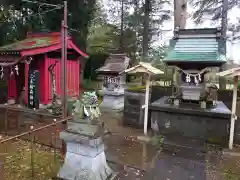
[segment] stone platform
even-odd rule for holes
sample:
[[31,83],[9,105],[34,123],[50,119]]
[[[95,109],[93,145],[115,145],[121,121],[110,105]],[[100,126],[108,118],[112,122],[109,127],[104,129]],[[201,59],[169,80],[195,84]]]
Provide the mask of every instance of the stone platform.
[[110,91],[104,90],[106,91],[100,91],[100,92],[103,96],[103,100],[100,106],[100,108],[104,110],[117,111],[122,111],[124,108],[124,91]]
[[171,135],[172,136],[181,136],[193,138],[198,138],[203,139],[208,141],[227,142],[229,135],[229,129],[230,117],[231,111],[225,106],[223,102],[217,102],[215,107],[211,109],[203,109],[195,107],[190,105],[186,106],[174,106],[168,102],[168,97],[165,96],[149,105],[149,109],[151,118],[151,125],[152,129],[156,132],[167,136]]

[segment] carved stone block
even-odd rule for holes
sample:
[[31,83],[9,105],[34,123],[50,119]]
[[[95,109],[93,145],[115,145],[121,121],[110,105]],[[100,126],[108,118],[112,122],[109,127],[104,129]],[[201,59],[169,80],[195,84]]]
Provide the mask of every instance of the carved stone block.
[[63,179],[66,180],[105,180],[112,176],[113,171],[110,169],[106,162],[106,159],[104,151],[99,154],[99,155],[95,157],[91,157],[80,155],[74,153],[68,152],[66,154],[65,161],[63,166],[60,170],[58,177]]
[[124,90],[121,92],[117,92],[103,91],[103,100],[100,106],[101,109],[108,110],[120,111],[124,109]]
[[109,178],[114,174],[110,167],[107,164],[104,150],[104,146],[102,138],[103,126],[101,122],[96,121],[92,121],[76,120],[76,119],[67,123],[67,130],[60,132],[60,138],[65,141],[67,150],[64,163],[58,174],[58,178],[65,180],[105,180]]
[[180,102],[180,100],[178,99],[174,99],[174,104],[175,106],[179,106]]
[[206,101],[201,101],[200,104],[202,105],[200,105],[202,109],[206,109],[207,105]]
[[[67,131],[83,135],[95,137],[99,137],[99,136],[103,135],[103,123],[98,121],[79,120],[78,120],[73,120],[75,121],[68,121],[67,126]],[[80,122],[77,122],[78,121]]]

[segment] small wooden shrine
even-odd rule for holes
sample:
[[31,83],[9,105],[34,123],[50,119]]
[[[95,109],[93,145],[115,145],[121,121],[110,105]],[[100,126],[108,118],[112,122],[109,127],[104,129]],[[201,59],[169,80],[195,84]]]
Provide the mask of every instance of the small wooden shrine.
[[[49,67],[55,67],[51,70],[55,77],[57,94],[61,95],[61,50],[62,46],[61,39],[61,33],[55,32],[53,33],[28,33],[26,39],[6,46],[0,47],[1,78],[8,82],[8,95],[7,99],[18,103],[23,95],[25,103],[38,97],[41,104],[50,104],[53,96],[52,79]],[[73,42],[70,36],[68,38],[67,69],[67,93],[69,97],[79,96],[79,82],[81,61],[81,57],[87,57],[88,55],[80,50]],[[39,89],[33,97],[33,85],[32,83],[39,87],[34,87],[35,89]]]
[[126,74],[121,72],[123,72],[128,68],[130,59],[124,54],[110,54],[108,58],[106,60],[104,66],[96,70],[100,76],[103,76],[104,82],[102,89],[103,98],[103,102],[100,106],[109,109],[118,110],[123,109],[124,105],[124,92],[126,81]]
[[226,51],[225,47],[227,42],[221,38],[221,33],[220,29],[214,28],[210,28],[208,29],[181,29],[176,31],[174,37],[170,42],[170,46],[168,54],[164,61],[168,66],[172,66],[176,69],[174,89],[173,96],[171,97],[175,105],[179,105],[180,102],[189,101],[202,102],[202,107],[205,107],[206,102],[211,105],[216,99],[212,99],[212,97],[216,97],[211,95],[210,94],[212,86],[207,85],[204,79],[205,74],[209,72],[212,67],[219,67],[227,61],[226,56]]
[[[229,119],[231,112],[222,101],[217,101],[217,90],[215,85],[205,82],[205,74],[213,68],[219,67],[227,62],[226,55],[226,40],[222,38],[220,29],[214,28],[207,28],[203,29],[184,29],[176,30],[174,36],[170,42],[170,46],[164,61],[167,65],[175,68],[174,83],[173,92],[171,96],[164,96],[150,104],[149,108],[151,116],[151,125],[157,132],[166,136],[165,140],[174,143],[185,142],[186,144],[193,143],[191,146],[200,146],[204,149],[204,143],[212,139],[221,143],[227,142],[229,135],[228,126],[229,128]],[[183,138],[183,141],[178,141],[178,139]],[[195,140],[199,142],[194,144]],[[193,138],[194,141],[188,140]]]
[[103,76],[104,80],[103,88],[104,88],[110,91],[118,90],[122,90],[121,86],[125,84],[125,74],[121,74],[120,76],[120,73],[127,69],[127,68],[129,65],[129,58],[124,54],[110,54],[108,58],[106,60],[103,66],[96,70],[97,71],[99,75]]

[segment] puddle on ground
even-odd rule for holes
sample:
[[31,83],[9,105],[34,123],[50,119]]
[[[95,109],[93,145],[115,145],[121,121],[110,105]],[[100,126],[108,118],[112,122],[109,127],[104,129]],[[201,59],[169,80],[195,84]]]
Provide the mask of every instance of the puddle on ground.
[[158,151],[158,148],[150,144],[142,143],[138,141],[129,138],[115,135],[111,135],[111,136],[106,137],[104,141],[106,147],[106,151],[107,159],[110,161],[120,164],[125,164],[134,166],[138,168],[146,170],[150,165],[152,161],[152,160],[156,155]]

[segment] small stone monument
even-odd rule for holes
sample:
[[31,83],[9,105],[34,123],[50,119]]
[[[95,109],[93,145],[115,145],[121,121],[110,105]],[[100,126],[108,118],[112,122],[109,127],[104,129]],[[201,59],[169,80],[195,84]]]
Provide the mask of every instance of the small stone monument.
[[103,101],[100,107],[104,109],[114,110],[119,111],[123,110],[124,106],[124,92],[126,84],[126,73],[120,73],[124,71],[128,68],[130,59],[124,54],[111,54],[105,62],[104,66],[96,70],[101,77],[102,75],[104,79],[104,83],[101,91],[100,92],[103,96]]
[[[65,141],[67,150],[64,163],[58,174],[58,178],[65,180],[103,180],[110,179],[114,178],[114,173],[108,165],[106,161],[103,142],[102,137],[104,133],[103,123],[95,119],[98,117],[97,103],[95,93],[84,93],[83,97],[75,103],[74,116],[73,120],[67,122],[67,130],[60,132],[60,138]],[[88,98],[88,100],[85,99]]]

